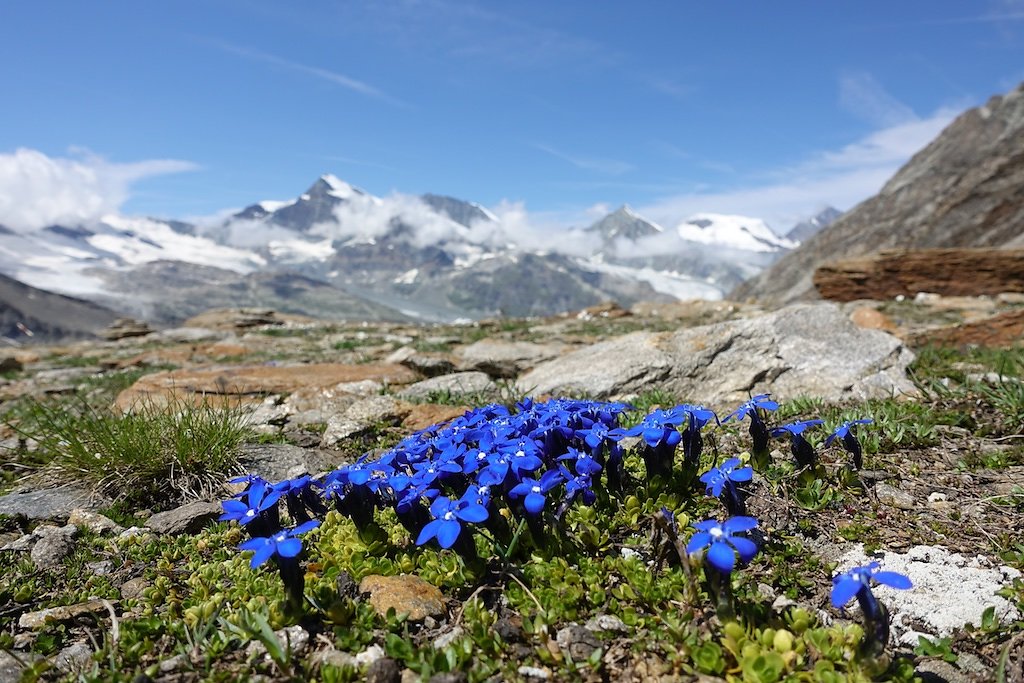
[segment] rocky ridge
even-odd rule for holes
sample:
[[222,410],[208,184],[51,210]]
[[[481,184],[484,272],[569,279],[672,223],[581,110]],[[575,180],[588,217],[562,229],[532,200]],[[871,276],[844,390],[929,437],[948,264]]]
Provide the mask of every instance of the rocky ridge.
[[861,203],[755,277],[733,290],[731,298],[741,300],[752,298],[775,304],[816,297],[811,280],[816,269],[830,259],[859,257],[880,249],[914,249],[952,247],[1020,247],[1024,238],[1021,228],[1024,218],[1024,83],[1016,88],[960,115],[932,142],[910,159],[876,195]]

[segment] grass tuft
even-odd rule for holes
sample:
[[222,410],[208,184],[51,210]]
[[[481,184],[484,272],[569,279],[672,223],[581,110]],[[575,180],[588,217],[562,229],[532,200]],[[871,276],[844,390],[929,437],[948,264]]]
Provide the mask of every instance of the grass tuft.
[[245,409],[191,404],[174,398],[166,408],[141,404],[132,412],[119,414],[109,407],[98,407],[80,395],[70,401],[41,400],[33,402],[16,428],[24,436],[39,442],[41,453],[49,458],[48,467],[64,479],[78,480],[91,486],[125,508],[142,507],[166,508],[184,499],[206,497],[220,490],[226,477],[237,471],[237,447],[249,433]]

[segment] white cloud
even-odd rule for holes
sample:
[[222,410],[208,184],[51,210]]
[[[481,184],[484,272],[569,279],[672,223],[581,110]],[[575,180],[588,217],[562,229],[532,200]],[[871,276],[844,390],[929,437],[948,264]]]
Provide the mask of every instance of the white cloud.
[[795,165],[775,170],[765,175],[763,181],[716,191],[678,193],[637,208],[642,215],[666,225],[673,225],[697,212],[732,213],[762,218],[777,231],[786,229],[829,205],[845,211],[876,193],[911,156],[935,138],[958,112],[943,108],[930,117],[906,121],[883,128],[837,150],[822,151]]
[[73,150],[77,158],[60,158],[50,157],[36,150],[20,148],[10,154],[0,154],[0,224],[19,232],[33,231],[54,224],[79,224],[95,221],[105,214],[115,213],[129,196],[131,187],[136,182],[149,177],[198,169],[192,162],[166,159],[116,164],[83,150]]

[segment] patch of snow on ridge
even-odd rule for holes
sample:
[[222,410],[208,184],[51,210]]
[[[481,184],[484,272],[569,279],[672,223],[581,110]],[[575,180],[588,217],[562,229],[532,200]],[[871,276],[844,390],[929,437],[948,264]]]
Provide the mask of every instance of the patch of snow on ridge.
[[360,191],[333,174],[328,173],[321,176],[321,179],[330,187],[329,194],[340,199],[348,199],[357,194],[365,194]]
[[413,284],[417,279],[419,272],[419,268],[413,268],[393,279],[394,284]]
[[133,218],[111,215],[103,218],[103,224],[114,229],[89,236],[86,240],[89,245],[118,257],[126,265],[136,265],[158,260],[174,260],[200,265],[222,268],[246,273],[266,264],[265,260],[253,252],[219,244],[208,238],[178,233],[165,223],[143,218]]
[[683,300],[695,299],[714,300],[721,300],[724,295],[723,291],[714,285],[679,273],[656,270],[648,267],[636,268],[611,264],[593,260],[577,261],[581,267],[591,270],[647,283],[656,291]]
[[272,213],[277,210],[295,204],[295,200],[288,200],[284,201],[274,200],[264,200],[257,203],[258,206],[268,213]]
[[766,252],[795,248],[797,243],[780,236],[771,229],[763,220],[744,216],[708,213],[701,213],[691,217],[677,227],[677,233],[682,239],[694,242],[732,247],[749,251]]

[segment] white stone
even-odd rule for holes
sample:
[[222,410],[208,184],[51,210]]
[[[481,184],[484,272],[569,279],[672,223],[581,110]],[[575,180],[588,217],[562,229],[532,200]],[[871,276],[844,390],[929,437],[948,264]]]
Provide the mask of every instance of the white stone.
[[[911,630],[911,624],[920,629],[927,629],[929,638],[949,636],[969,623],[979,627],[983,613],[988,606],[994,607],[996,620],[1008,622],[1020,617],[1015,606],[995,593],[1021,575],[1019,571],[1009,567],[995,565],[984,557],[969,558],[937,546],[915,546],[905,553],[883,552],[881,557],[865,555],[862,544],[857,544],[838,559],[837,573],[875,561],[879,561],[881,570],[897,572],[910,578],[914,588],[902,590],[880,585],[873,588],[873,593],[890,610],[892,633],[900,642],[916,646],[918,633]],[[847,612],[856,612],[856,605],[847,606]]]

